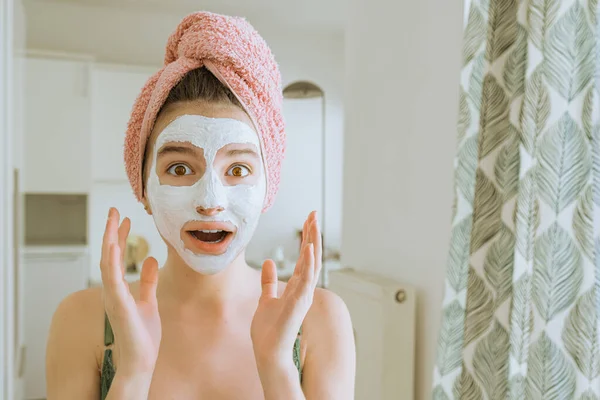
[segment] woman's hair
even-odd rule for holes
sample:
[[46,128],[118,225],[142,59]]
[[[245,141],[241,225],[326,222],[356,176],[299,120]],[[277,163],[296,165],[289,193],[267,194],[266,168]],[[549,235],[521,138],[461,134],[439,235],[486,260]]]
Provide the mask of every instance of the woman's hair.
[[229,104],[236,106],[243,110],[243,107],[232,91],[221,82],[205,67],[201,67],[190,71],[184,75],[181,81],[172,88],[167,97],[158,114],[173,104],[180,102],[204,101],[212,103]]

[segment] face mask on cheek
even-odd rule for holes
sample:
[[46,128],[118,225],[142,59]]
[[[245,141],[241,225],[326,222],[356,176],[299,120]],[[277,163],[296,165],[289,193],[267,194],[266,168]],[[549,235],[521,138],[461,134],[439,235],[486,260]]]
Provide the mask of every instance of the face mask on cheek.
[[[239,184],[231,186],[225,186],[222,181],[223,173],[214,169],[214,163],[217,152],[227,144],[252,144],[259,152],[260,146],[257,134],[247,125],[242,122],[231,119],[211,118],[195,115],[184,115],[169,124],[158,136],[154,147],[153,162],[147,185],[147,194],[156,226],[162,236],[177,252],[189,267],[202,274],[214,274],[223,270],[233,262],[248,244],[257,226],[263,207],[266,190],[266,180],[264,168],[261,160],[259,171],[260,179],[253,184]],[[202,177],[191,186],[172,186],[160,183],[156,170],[157,151],[168,142],[187,142],[203,150],[206,164],[206,169]],[[222,254],[203,254],[185,243],[181,236],[190,234],[183,229],[186,224],[194,221],[203,222],[222,222],[235,226],[235,232],[225,239],[229,244]],[[197,212],[199,208],[207,209],[218,208],[224,210],[214,215],[208,217]]]

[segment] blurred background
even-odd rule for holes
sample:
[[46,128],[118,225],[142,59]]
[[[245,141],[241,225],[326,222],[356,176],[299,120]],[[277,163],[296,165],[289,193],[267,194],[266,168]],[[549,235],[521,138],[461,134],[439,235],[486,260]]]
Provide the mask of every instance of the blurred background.
[[122,162],[123,135],[133,102],[147,78],[161,66],[166,40],[184,15],[202,10],[246,17],[268,42],[281,68],[284,85],[284,113],[287,125],[288,142],[280,192],[274,207],[264,215],[247,253],[248,263],[258,267],[266,257],[276,259],[283,279],[290,274],[298,254],[299,231],[309,210],[318,209],[326,248],[325,264],[330,273],[323,284],[342,295],[350,309],[356,331],[358,359],[356,399],[427,399],[430,393],[451,218],[452,178],[463,12],[463,1],[309,0],[0,0],[0,76],[0,194],[0,255],[2,261],[0,295],[0,399],[45,399],[44,359],[46,339],[51,316],[61,299],[70,293],[100,284],[100,246],[108,208],[113,206],[133,221],[127,256],[128,279],[136,280],[142,259],[151,254],[162,264],[167,251],[150,218],[132,194]]

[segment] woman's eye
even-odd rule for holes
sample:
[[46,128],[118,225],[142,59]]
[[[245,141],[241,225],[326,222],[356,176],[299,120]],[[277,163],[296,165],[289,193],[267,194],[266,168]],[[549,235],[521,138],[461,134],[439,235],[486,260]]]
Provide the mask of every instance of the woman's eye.
[[235,165],[228,170],[227,175],[235,177],[243,177],[247,176],[250,172],[250,170],[246,167],[242,165]]
[[182,176],[191,174],[192,172],[190,168],[183,164],[175,164],[170,167],[167,171],[169,174],[178,176]]

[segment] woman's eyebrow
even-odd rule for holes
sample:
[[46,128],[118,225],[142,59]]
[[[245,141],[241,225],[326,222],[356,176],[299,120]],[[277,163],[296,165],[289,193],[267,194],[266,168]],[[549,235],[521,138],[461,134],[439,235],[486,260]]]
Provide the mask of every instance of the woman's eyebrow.
[[254,149],[250,148],[243,148],[241,149],[232,149],[227,151],[226,155],[230,157],[240,155],[244,155],[246,154],[251,155],[258,156],[258,154]]
[[184,154],[195,156],[197,155],[196,151],[190,147],[173,145],[166,145],[161,148],[158,152],[159,157],[163,155],[171,153]]

